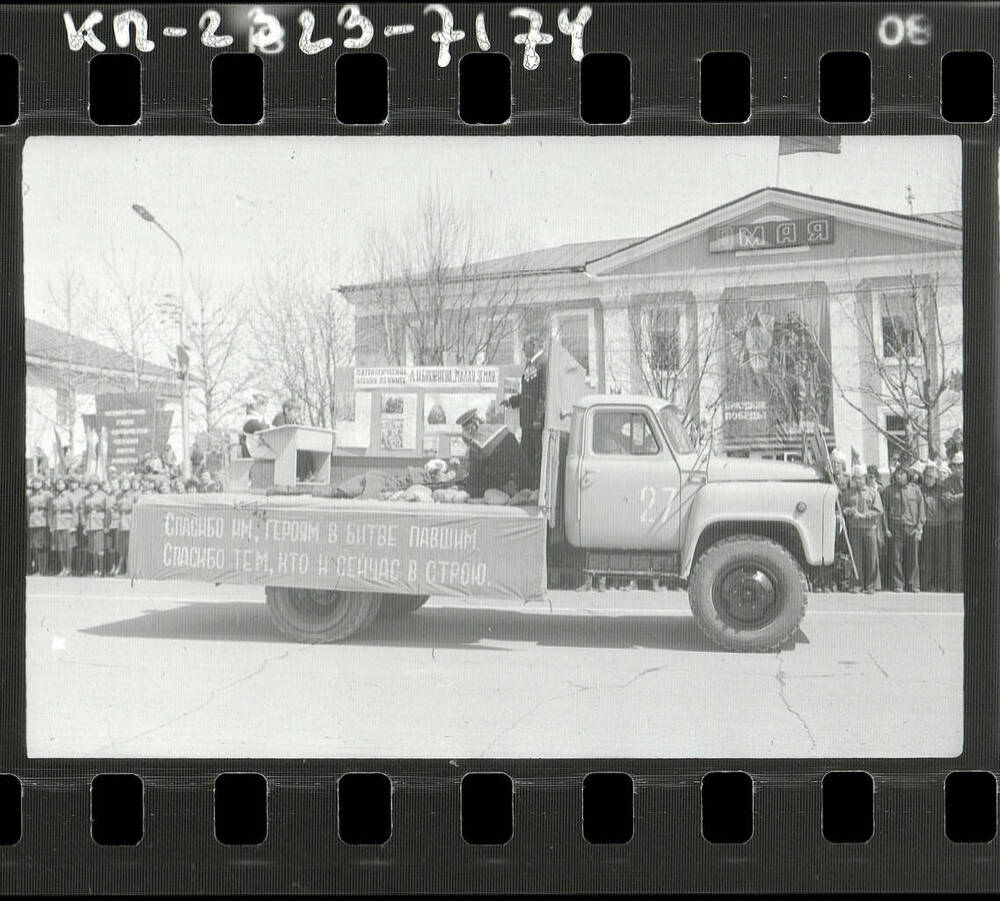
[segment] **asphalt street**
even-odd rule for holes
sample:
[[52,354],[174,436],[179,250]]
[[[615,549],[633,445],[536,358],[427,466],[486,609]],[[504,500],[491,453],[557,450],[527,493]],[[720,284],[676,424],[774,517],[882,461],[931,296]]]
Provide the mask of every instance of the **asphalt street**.
[[505,757],[894,757],[958,755],[962,747],[963,599],[957,594],[813,595],[794,649],[751,655],[722,652],[700,634],[682,592],[550,592],[550,604],[485,603],[433,598],[421,611],[397,620],[378,620],[365,633],[337,645],[304,645],[284,639],[270,621],[261,589],[188,583],[132,582],[126,579],[63,579],[31,577],[27,589],[27,742],[31,757],[431,757],[453,759]]

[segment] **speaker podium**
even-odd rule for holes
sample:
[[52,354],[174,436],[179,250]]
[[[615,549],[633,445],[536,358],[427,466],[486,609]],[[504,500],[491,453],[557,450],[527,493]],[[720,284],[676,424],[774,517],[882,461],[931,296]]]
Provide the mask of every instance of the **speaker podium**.
[[303,483],[329,485],[331,478],[331,462],[336,433],[332,430],[304,425],[287,425],[275,427],[256,433],[258,447],[255,455],[255,463],[271,459],[273,468],[273,479],[270,483],[275,486],[294,487]]

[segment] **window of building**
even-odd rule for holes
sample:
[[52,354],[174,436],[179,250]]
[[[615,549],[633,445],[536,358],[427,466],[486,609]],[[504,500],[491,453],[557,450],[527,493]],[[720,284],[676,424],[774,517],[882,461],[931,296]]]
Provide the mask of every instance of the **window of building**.
[[599,410],[594,413],[592,448],[594,453],[613,455],[651,455],[659,453],[660,445],[649,420],[644,413],[613,410]]
[[912,292],[902,291],[881,294],[881,322],[882,354],[885,359],[911,359],[917,355],[917,308]]
[[909,438],[906,417],[892,414],[886,414],[885,419],[885,430],[887,442],[889,468],[893,468],[900,457],[906,454],[909,449],[908,444]]
[[75,391],[69,387],[59,387],[56,392],[56,423],[61,427],[70,427],[73,425],[72,421],[75,408]]
[[915,354],[915,334],[912,322],[902,316],[895,315],[882,317],[882,341],[883,357],[888,358],[912,358]]
[[547,339],[549,330],[548,314],[545,308],[538,306],[527,306],[522,309],[517,351],[520,353],[520,346],[524,339],[530,335],[543,339]]
[[650,367],[655,372],[668,375],[677,373],[681,367],[680,313],[676,308],[649,309],[647,323],[649,338],[649,349]]

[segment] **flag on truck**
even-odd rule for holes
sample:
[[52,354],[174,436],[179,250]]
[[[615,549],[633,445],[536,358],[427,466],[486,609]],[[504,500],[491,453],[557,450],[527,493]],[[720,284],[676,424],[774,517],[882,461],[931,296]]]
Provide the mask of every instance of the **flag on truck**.
[[587,382],[587,374],[583,367],[570,352],[566,349],[555,335],[550,337],[547,355],[547,375],[545,421],[545,428],[569,432],[573,406],[577,400],[591,392]]

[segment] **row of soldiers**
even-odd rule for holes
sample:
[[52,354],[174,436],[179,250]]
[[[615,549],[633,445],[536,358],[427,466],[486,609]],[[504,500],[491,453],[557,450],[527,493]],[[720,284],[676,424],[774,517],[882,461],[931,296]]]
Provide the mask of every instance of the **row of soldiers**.
[[870,593],[882,589],[894,591],[963,591],[964,454],[958,450],[949,461],[923,461],[898,466],[892,471],[890,484],[882,486],[874,468],[857,464],[849,471],[833,459],[847,533],[838,537],[839,550],[846,552],[845,538],[849,542],[855,566],[820,578],[816,590],[845,589]]
[[163,474],[110,474],[106,481],[94,476],[83,477],[74,473],[52,477],[34,476],[29,479],[27,489],[28,574],[45,575],[80,575],[113,576],[126,574],[133,511],[139,495],[157,493],[199,493],[220,491],[221,487],[206,471],[200,479],[184,479]]

